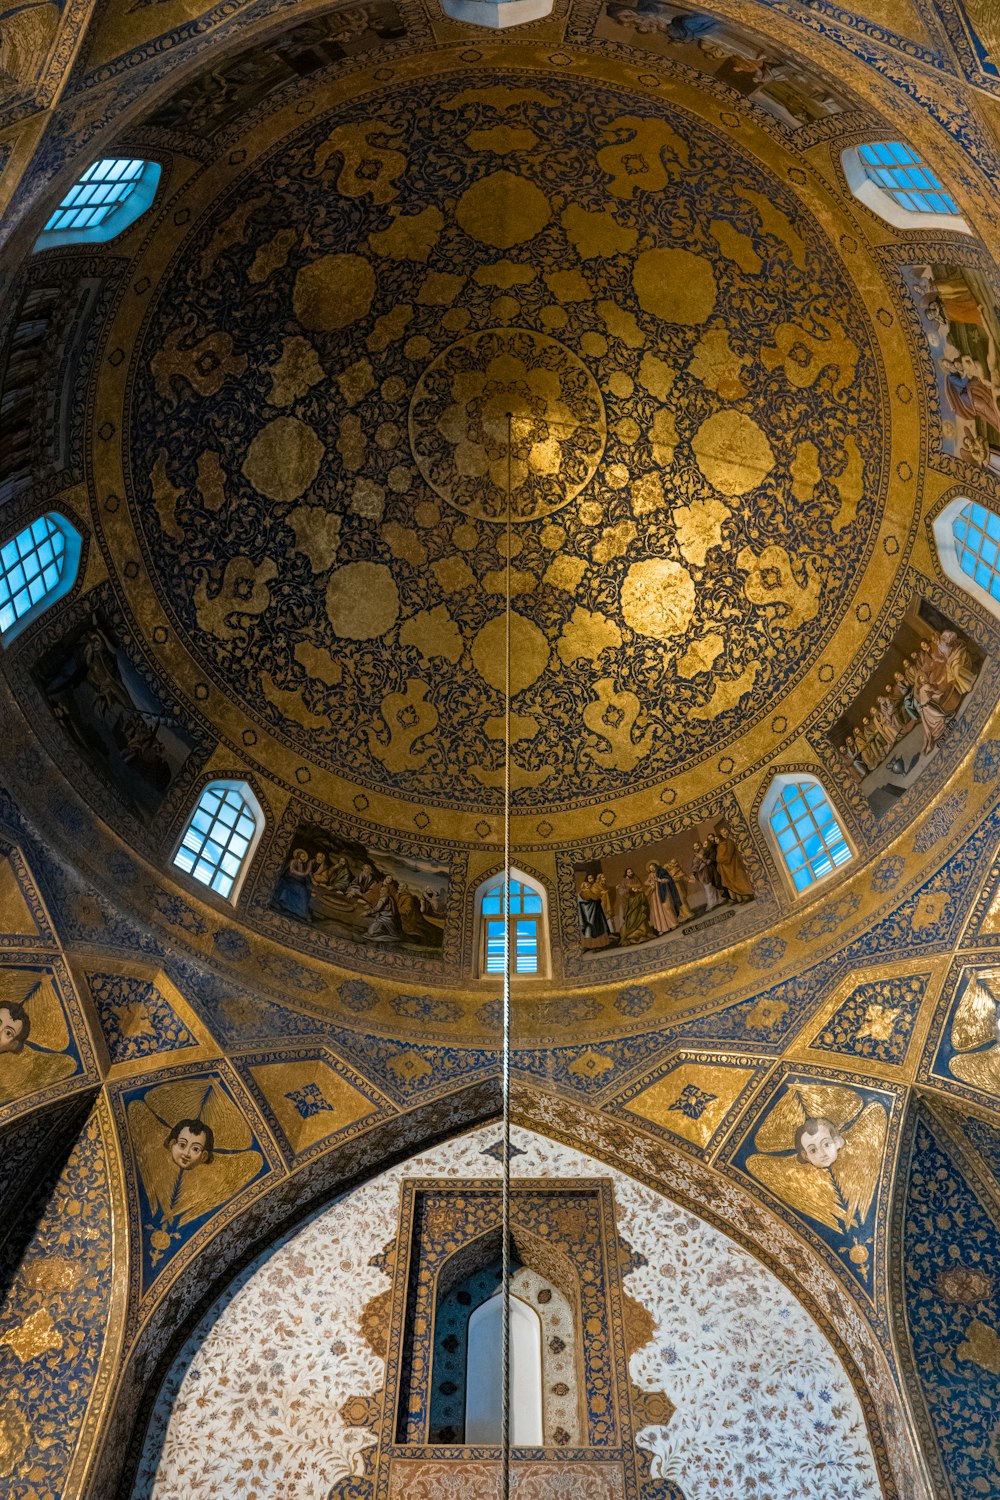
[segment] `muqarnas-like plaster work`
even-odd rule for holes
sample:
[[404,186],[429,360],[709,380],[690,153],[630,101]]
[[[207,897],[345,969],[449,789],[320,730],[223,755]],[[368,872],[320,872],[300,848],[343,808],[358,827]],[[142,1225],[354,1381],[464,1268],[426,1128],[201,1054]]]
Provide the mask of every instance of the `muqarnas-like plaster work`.
[[[424,1153],[337,1202],[252,1266],[206,1315],[165,1380],[151,1423],[133,1500],[208,1500],[241,1484],[265,1500],[294,1493],[298,1500],[323,1500],[371,1471],[384,1363],[374,1348],[392,1284],[388,1250],[397,1235],[400,1183],[411,1177],[482,1178],[495,1169],[496,1128],[486,1128]],[[579,1152],[518,1129],[518,1176],[612,1179],[619,1233],[632,1255],[622,1290],[642,1307],[654,1332],[629,1360],[631,1384],[641,1392],[660,1393],[676,1408],[666,1424],[642,1426],[635,1436],[655,1482],[680,1488],[687,1500],[749,1495],[797,1495],[803,1500],[858,1500],[881,1493],[858,1400],[831,1347],[789,1291],[754,1258],[701,1220]]]

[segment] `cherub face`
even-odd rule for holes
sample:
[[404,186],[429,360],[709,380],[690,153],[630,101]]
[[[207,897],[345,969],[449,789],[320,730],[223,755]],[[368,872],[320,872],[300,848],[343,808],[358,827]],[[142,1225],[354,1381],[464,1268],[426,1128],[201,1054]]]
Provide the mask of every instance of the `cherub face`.
[[800,1145],[801,1154],[815,1167],[823,1169],[831,1167],[837,1159],[840,1150],[844,1144],[844,1138],[825,1121],[818,1121],[814,1133],[802,1135]]
[[5,1006],[0,1006],[0,1053],[18,1050],[18,1045],[21,1040],[24,1029],[24,1020],[15,1019]]
[[206,1158],[208,1149],[206,1134],[191,1131],[186,1125],[178,1134],[177,1138],[170,1143],[169,1150],[174,1164],[182,1171],[195,1167]]

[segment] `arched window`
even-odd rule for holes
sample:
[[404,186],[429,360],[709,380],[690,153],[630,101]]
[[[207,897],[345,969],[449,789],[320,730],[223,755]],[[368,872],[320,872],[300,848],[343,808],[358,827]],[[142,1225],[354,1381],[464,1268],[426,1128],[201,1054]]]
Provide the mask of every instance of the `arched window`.
[[72,525],[57,512],[48,512],[37,518],[0,547],[0,638],[6,646],[30,623],[71,589],[76,579],[81,551],[81,537]]
[[220,780],[209,783],[203,790],[174,855],[174,865],[224,898],[234,900],[264,826],[263,812],[250,787],[243,781]]
[[[499,1291],[474,1311],[469,1321],[464,1442],[469,1445],[497,1446],[502,1441],[503,1373],[500,1355],[502,1344],[503,1291]],[[542,1325],[537,1311],[513,1294],[509,1298],[510,1410],[510,1442],[515,1447],[543,1447]]]
[[547,932],[547,900],[543,887],[519,871],[511,870],[509,895],[505,898],[503,874],[494,876],[482,883],[477,892],[477,914],[479,926],[479,977],[504,974],[505,931],[509,929],[510,974],[528,977],[546,977],[549,971]]
[[1000,515],[978,502],[960,496],[946,506],[934,521],[933,530],[938,556],[944,573],[962,589],[983,604],[995,615],[1000,616]]
[[924,162],[912,147],[897,141],[878,141],[847,148],[842,154],[842,164],[852,193],[888,223],[900,228],[940,227],[970,232],[957,203],[937,174]]
[[66,194],[47,222],[35,243],[36,250],[74,243],[107,242],[121,233],[152,205],[162,169],[157,162],[127,158],[101,158],[91,164]]
[[843,830],[820,782],[807,774],[782,774],[774,778],[762,805],[760,819],[764,832],[797,893],[802,893],[831,874],[852,858],[852,851]]

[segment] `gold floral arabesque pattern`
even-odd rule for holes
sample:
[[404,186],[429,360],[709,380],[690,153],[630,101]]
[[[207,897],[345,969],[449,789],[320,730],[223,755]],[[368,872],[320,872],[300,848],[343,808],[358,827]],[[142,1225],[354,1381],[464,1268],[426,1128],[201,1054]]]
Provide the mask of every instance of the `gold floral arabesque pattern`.
[[577,356],[554,339],[526,329],[508,327],[467,335],[441,353],[419,378],[409,410],[410,446],[421,474],[441,497],[477,519],[504,522],[509,484],[512,520],[536,520],[561,509],[586,487],[596,471],[605,444],[605,409],[596,383]]
[[197,659],[242,708],[312,760],[382,790],[489,809],[501,794],[503,742],[502,688],[494,662],[509,559],[497,516],[506,482],[505,446],[495,428],[513,394],[521,414],[514,456],[516,530],[509,560],[515,612],[515,797],[521,809],[569,806],[659,780],[746,730],[810,666],[848,604],[877,520],[883,433],[877,357],[859,301],[828,241],[775,174],[691,116],[579,78],[534,85],[500,76],[395,87],[315,121],[220,198],[181,251],[150,310],[131,394],[129,424],[134,511],[156,587]]

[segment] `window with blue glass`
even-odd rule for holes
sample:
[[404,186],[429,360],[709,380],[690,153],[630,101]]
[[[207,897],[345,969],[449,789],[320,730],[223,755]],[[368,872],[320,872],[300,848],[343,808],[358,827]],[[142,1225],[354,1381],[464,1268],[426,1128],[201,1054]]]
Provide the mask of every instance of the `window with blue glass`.
[[76,578],[81,550],[81,538],[73,526],[58,513],[50,512],[42,515],[18,532],[0,547],[0,640],[7,645],[24,628],[71,589]]
[[507,893],[502,875],[486,888],[481,897],[482,960],[481,973],[485,975],[503,975],[509,933],[510,973],[521,975],[542,975],[547,967],[544,943],[544,902],[542,892],[522,877],[512,875]]
[[237,890],[263,827],[263,816],[254,794],[246,783],[238,781],[217,781],[204,787],[174,857],[174,865],[224,898],[230,898]]
[[78,180],[67,192],[47,222],[35,245],[39,249],[74,243],[105,242],[118,236],[152,204],[162,171],[158,163],[137,158],[100,158],[90,165]]
[[801,893],[851,859],[851,851],[843,831],[820,783],[812,778],[787,782],[778,790],[767,816],[771,835],[796,891]]
[[962,507],[951,523],[958,563],[961,571],[994,599],[1000,600],[1000,516],[979,503],[969,502]]
[[942,182],[912,148],[900,142],[877,142],[860,145],[857,149],[866,176],[903,208],[913,213],[961,215],[959,207]]

